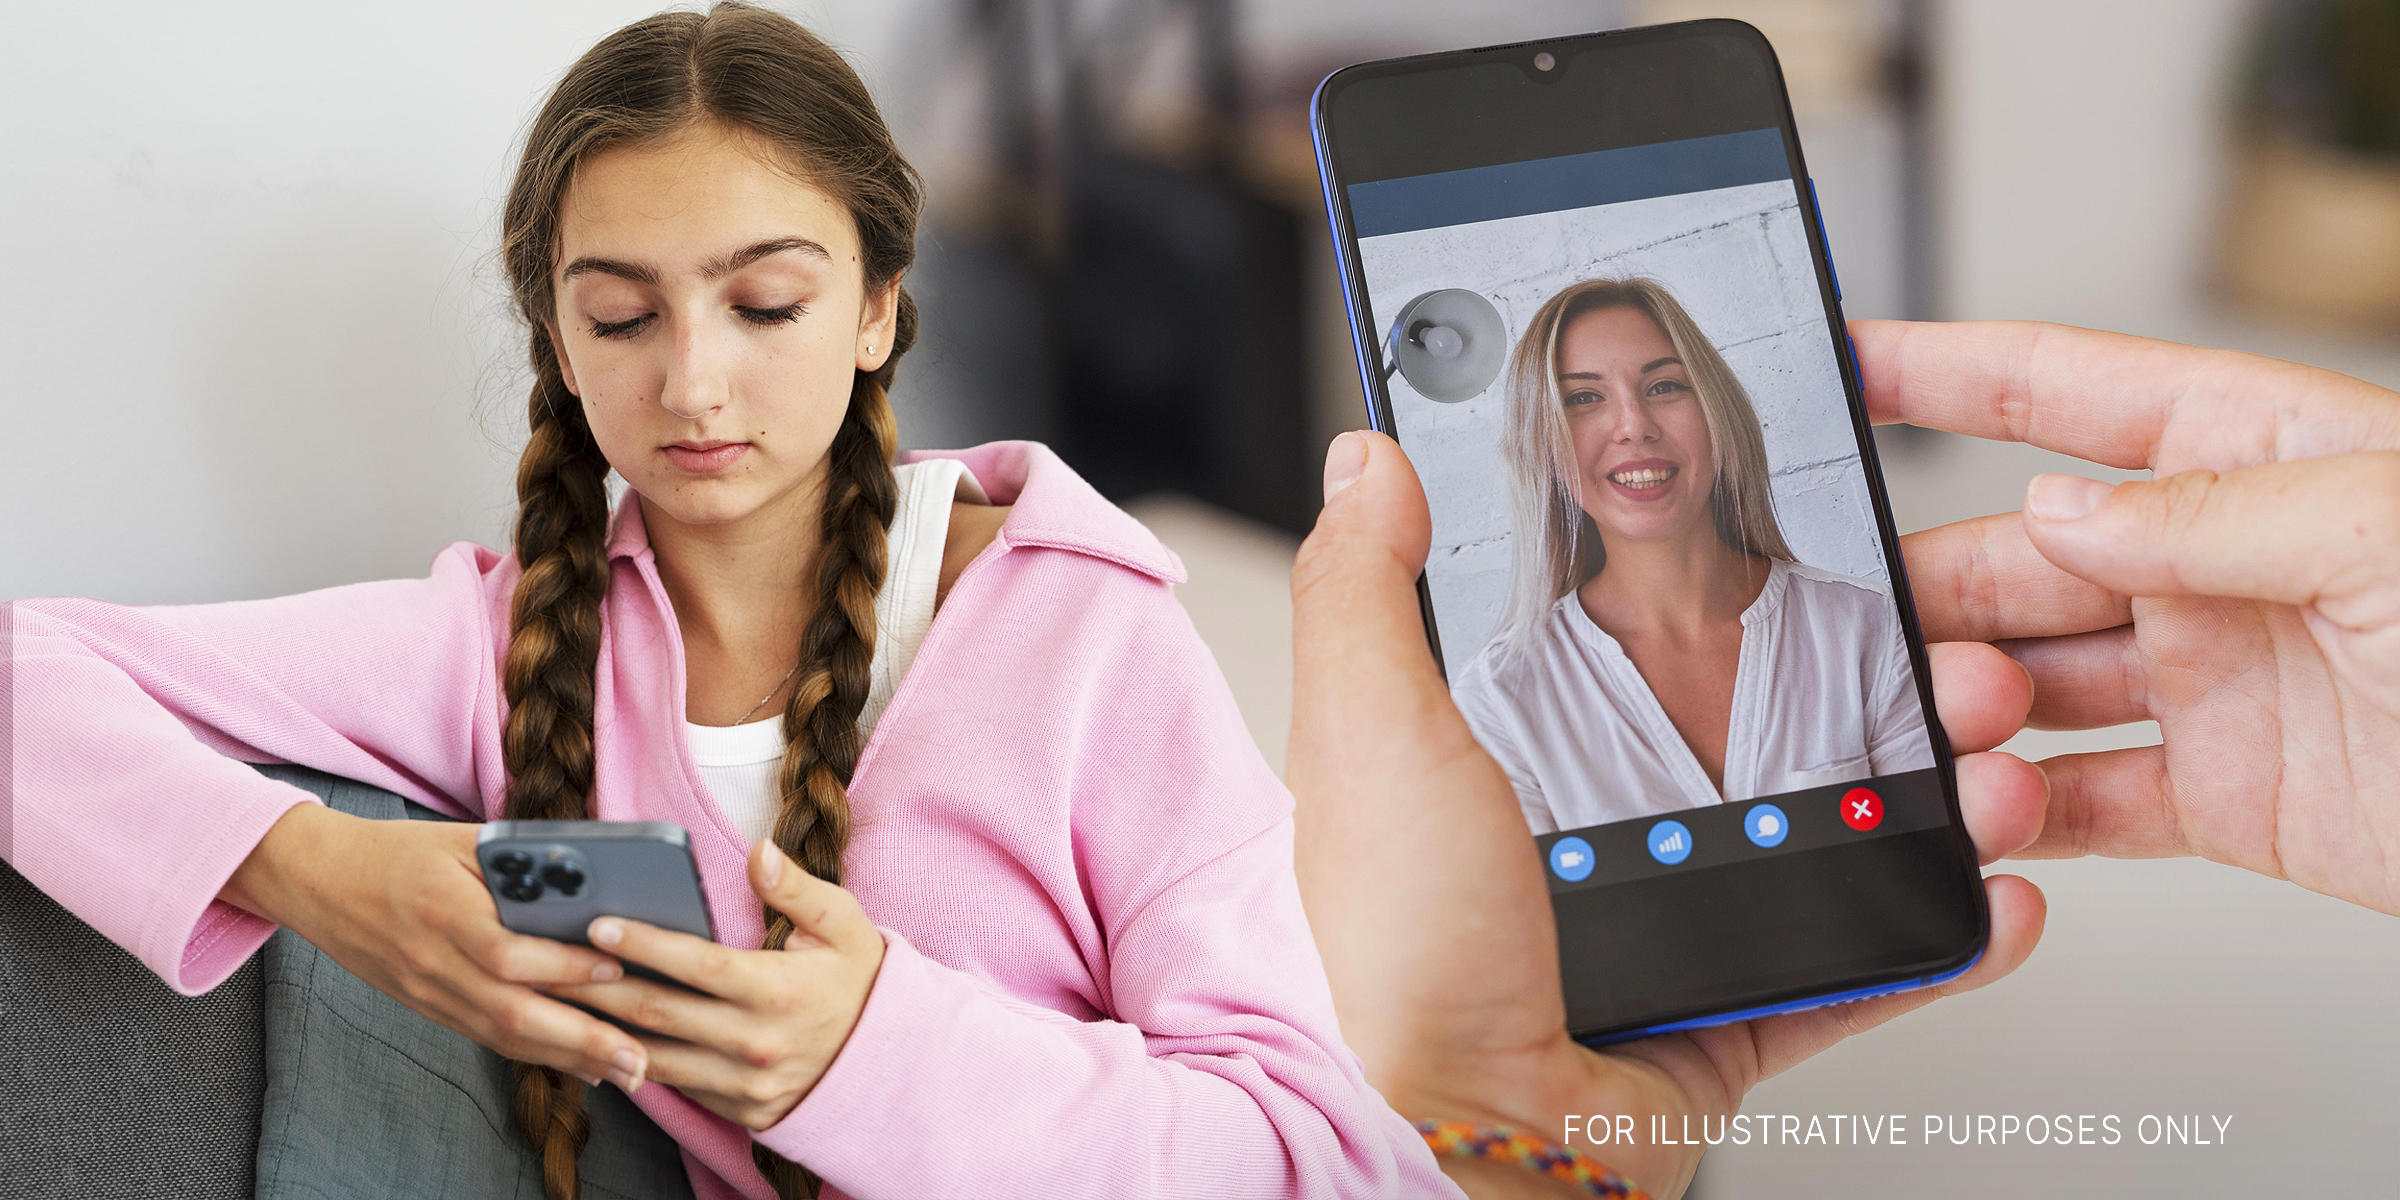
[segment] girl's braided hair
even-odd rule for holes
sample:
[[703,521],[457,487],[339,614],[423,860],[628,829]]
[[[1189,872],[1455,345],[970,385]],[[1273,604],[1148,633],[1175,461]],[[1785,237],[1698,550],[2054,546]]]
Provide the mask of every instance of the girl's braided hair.
[[[514,593],[502,679],[509,708],[502,747],[509,780],[503,813],[510,819],[578,819],[586,816],[594,778],[594,699],[602,600],[608,587],[606,461],[563,378],[551,339],[560,202],[580,163],[605,150],[655,143],[702,122],[748,131],[781,150],[788,166],[844,204],[856,224],[869,296],[893,285],[912,263],[921,181],[897,149],[864,84],[837,52],[784,16],[730,0],[705,13],[666,12],[613,32],[578,60],[550,96],[530,129],[504,213],[503,253],[515,301],[530,330],[530,436],[518,473],[519,514],[513,545],[523,572]],[[817,877],[838,883],[850,825],[847,787],[863,745],[857,722],[868,694],[875,630],[874,601],[887,573],[887,531],[894,515],[896,429],[887,396],[897,362],[917,337],[913,299],[899,289],[894,343],[879,369],[855,374],[845,418],[831,444],[813,614],[803,636],[803,664],[782,721],[789,744],[779,772],[782,805],[773,840]],[[580,1193],[577,1159],[590,1133],[580,1082],[554,1070],[516,1063],[518,1129],[541,1157],[548,1200],[569,1200]],[[785,1200],[816,1193],[814,1175],[758,1146],[758,1164]],[[794,927],[770,908],[764,945],[780,949]]]

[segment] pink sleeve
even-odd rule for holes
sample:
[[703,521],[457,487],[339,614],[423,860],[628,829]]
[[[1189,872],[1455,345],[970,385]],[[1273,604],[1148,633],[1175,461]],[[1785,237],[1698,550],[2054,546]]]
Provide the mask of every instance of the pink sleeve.
[[[1075,795],[1071,883],[1054,894],[1079,897],[1101,929],[1094,1002],[1107,1017],[1085,1021],[1017,997],[978,976],[938,963],[887,929],[887,954],[859,1021],[830,1070],[785,1120],[756,1138],[860,1200],[944,1196],[1155,1197],[1458,1197],[1419,1136],[1366,1082],[1359,1061],[1341,1041],[1324,967],[1311,936],[1293,872],[1292,799],[1260,756],[1209,653],[1166,588],[1125,572],[1074,597],[1076,610],[1099,614],[1077,637],[1049,638],[1058,676],[1092,681],[1077,697],[1017,692],[1013,701],[1074,725],[1059,741],[1084,748],[1059,785]],[[1009,795],[1014,780],[992,782],[992,797]]]
[[887,930],[887,955],[859,1023],[828,1073],[789,1118],[756,1138],[857,1198],[987,1195],[1132,1198],[1200,1194],[1222,1197],[1449,1197],[1458,1195],[1416,1133],[1365,1083],[1358,1062],[1333,1032],[1321,961],[1309,941],[1290,869],[1292,828],[1288,820],[1186,877],[1153,903],[1113,946],[1119,1019],[1086,1022],[1000,994],[962,972],[935,963]]
[[486,587],[503,558],[461,542],[438,555],[429,578],[359,584],[274,599],[191,606],[122,606],[81,599],[29,599],[0,612],[0,670],[14,745],[0,851],[31,882],[141,960],[184,995],[206,992],[237,968],[273,930],[268,923],[214,899],[227,879],[290,806],[315,800],[308,792],[261,776],[243,763],[295,763],[381,787],[452,814],[480,818],[474,748],[477,716],[497,723]]

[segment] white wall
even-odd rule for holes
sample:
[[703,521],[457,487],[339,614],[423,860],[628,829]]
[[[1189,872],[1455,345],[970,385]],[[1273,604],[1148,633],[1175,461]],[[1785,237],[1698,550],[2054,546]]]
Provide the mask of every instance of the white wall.
[[[505,546],[521,420],[520,345],[488,261],[517,133],[557,75],[600,35],[659,8],[658,0],[422,0],[406,5],[336,5],[267,0],[211,5],[138,0],[114,5],[17,5],[9,13],[9,65],[1,71],[0,304],[0,443],[8,457],[0,476],[0,598],[72,593],[129,602],[183,602],[269,595],[367,578],[422,574],[436,549],[459,537]],[[873,85],[899,50],[915,4],[828,3],[791,10],[854,55]]]
[[[1715,344],[1748,393],[1764,431],[1779,525],[1800,561],[1853,576],[1887,582],[1861,468],[1792,185],[1774,182],[1363,238],[1359,251],[1376,329],[1384,332],[1410,298],[1440,287],[1480,291],[1498,307],[1513,347],[1541,306],[1567,286],[1591,278],[1645,275],[1663,282]],[[1508,471],[1500,450],[1507,408],[1505,379],[1465,402],[1441,403],[1421,398],[1396,374],[1390,388],[1399,438],[1424,477],[1435,520],[1428,574],[1447,660],[1464,663],[1494,633],[1508,598],[1512,548]]]

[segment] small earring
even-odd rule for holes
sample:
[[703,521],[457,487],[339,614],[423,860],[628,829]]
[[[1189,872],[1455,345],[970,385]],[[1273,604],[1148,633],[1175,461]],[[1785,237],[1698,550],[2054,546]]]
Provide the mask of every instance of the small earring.
[[866,353],[870,355],[875,354],[875,348],[872,344],[866,345]]

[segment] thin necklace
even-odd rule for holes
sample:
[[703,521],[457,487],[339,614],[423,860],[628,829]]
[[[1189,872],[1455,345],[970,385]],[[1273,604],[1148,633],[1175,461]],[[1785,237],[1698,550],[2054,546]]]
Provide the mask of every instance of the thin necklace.
[[734,722],[737,726],[745,723],[750,716],[782,690],[796,672],[800,664],[797,660],[794,666],[765,697]]

